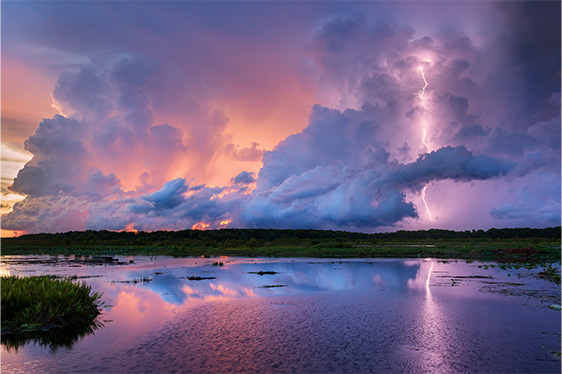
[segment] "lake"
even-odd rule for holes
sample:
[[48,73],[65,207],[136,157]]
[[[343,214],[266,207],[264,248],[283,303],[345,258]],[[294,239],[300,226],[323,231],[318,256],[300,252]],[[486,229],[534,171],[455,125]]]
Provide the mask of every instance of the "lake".
[[97,327],[46,332],[41,338],[19,340],[2,337],[1,373],[35,373],[244,372],[353,373],[376,372],[440,373],[487,372],[560,372],[561,366],[552,351],[560,351],[561,312],[548,307],[560,303],[560,286],[535,276],[541,269],[501,269],[493,264],[459,260],[409,259],[331,259],[213,258],[119,257],[122,265],[88,264],[74,257],[24,256],[2,256],[2,273],[23,276],[50,274],[59,276],[74,275],[102,293],[106,306]]

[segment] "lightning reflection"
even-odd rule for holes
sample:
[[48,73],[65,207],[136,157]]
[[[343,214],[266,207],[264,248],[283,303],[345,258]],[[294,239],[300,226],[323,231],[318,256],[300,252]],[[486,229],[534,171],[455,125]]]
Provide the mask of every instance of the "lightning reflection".
[[429,268],[428,275],[426,281],[426,293],[428,296],[428,297],[432,296],[430,294],[429,283],[430,285],[430,280],[434,265],[434,261],[431,261],[430,270]]

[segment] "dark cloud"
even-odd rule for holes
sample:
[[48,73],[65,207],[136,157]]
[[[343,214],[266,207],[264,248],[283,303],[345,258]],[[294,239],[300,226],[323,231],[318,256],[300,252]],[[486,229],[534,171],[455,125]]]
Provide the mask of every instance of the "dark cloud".
[[514,168],[514,163],[485,155],[475,155],[463,147],[446,147],[419,157],[414,163],[402,164],[390,158],[377,136],[380,127],[385,126],[371,120],[378,109],[367,105],[361,111],[347,110],[343,112],[318,106],[313,109],[309,126],[302,132],[286,139],[273,150],[264,154],[264,165],[259,175],[257,187],[242,217],[249,225],[260,227],[318,227],[325,228],[338,227],[355,228],[393,226],[404,219],[418,217],[414,205],[406,199],[405,191],[419,192],[428,182],[441,180],[470,181],[501,177]]
[[233,183],[238,184],[250,184],[256,182],[256,177],[255,173],[251,172],[243,171],[234,178],[232,180]]
[[[474,155],[463,147],[454,148],[447,147],[422,156],[411,164],[398,164],[394,162],[371,163],[369,168],[357,169],[340,161],[333,161],[327,166],[317,166],[303,173],[291,175],[280,184],[265,190],[258,188],[256,196],[249,202],[243,217],[258,227],[289,227],[293,228],[312,227],[328,228],[341,227],[351,229],[386,226],[394,226],[406,218],[416,218],[418,214],[413,204],[406,199],[405,192],[409,190],[419,192],[428,182],[442,180],[466,181],[483,180],[499,177],[508,173],[515,166],[507,161],[484,155]],[[261,175],[257,185],[263,182]],[[353,143],[346,146],[353,147]]]
[[483,125],[477,124],[470,125],[461,127],[455,135],[454,139],[461,144],[467,140],[485,136],[489,134],[490,130],[491,129],[482,127]]
[[153,193],[145,197],[144,199],[154,204],[154,208],[158,210],[169,209],[173,208],[177,206],[183,202],[182,194],[187,191],[187,187],[185,184],[185,179],[179,178],[166,183],[160,190]]
[[159,191],[143,196],[110,201],[90,206],[88,217],[84,224],[86,228],[97,230],[109,227],[115,230],[122,230],[132,223],[137,230],[152,230],[163,229],[176,230],[190,228],[196,223],[201,222],[212,224],[217,227],[222,220],[231,218],[239,205],[243,204],[246,197],[235,192],[227,197],[220,198],[219,195],[225,188],[212,188],[204,186],[191,186],[181,178],[166,183]]
[[515,4],[508,4],[494,3],[503,19],[506,28],[498,36],[497,42],[502,44],[506,59],[514,63],[512,67],[518,81],[518,89],[525,93],[525,100],[517,100],[518,107],[512,110],[525,115],[537,113],[552,93],[560,91],[560,74],[561,16],[561,2],[519,2]]
[[456,181],[463,181],[482,180],[505,175],[515,167],[515,163],[486,155],[474,155],[464,147],[460,146],[455,148],[451,147],[445,147],[421,156],[413,163],[397,167],[383,178],[393,182],[397,185],[406,186],[412,188],[421,188],[421,186],[433,180],[443,180],[450,179]]
[[[560,200],[561,180],[559,176],[546,173],[539,167],[528,171],[529,178],[520,186],[514,183],[512,188],[517,188],[516,198],[505,202],[490,209],[490,216],[497,222],[507,221],[511,226],[544,227],[560,225]],[[545,201],[544,196],[550,196]]]

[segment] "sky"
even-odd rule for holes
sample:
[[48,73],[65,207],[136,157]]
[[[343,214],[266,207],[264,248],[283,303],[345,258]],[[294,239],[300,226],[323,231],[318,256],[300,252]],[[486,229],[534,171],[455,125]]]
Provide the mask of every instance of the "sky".
[[545,227],[561,225],[560,1],[357,2],[134,2],[48,2],[8,2],[1,3],[1,48],[2,236],[76,230],[118,230],[139,231],[232,228],[298,228],[378,232],[435,228],[461,230],[513,227]]

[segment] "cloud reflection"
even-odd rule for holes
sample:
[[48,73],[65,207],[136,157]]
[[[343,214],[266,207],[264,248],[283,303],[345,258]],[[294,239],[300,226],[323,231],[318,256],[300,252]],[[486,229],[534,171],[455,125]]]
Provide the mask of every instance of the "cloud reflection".
[[[211,267],[207,264],[197,265],[188,268],[182,267],[155,269],[138,269],[122,275],[122,279],[136,279],[149,276],[154,280],[148,283],[126,288],[129,290],[137,290],[137,298],[149,294],[151,299],[157,295],[167,305],[187,305],[194,302],[224,300],[258,296],[287,295],[327,291],[361,290],[366,291],[407,288],[409,284],[420,276],[420,262],[406,263],[402,261],[368,262],[362,261],[340,262],[336,261],[302,262],[285,261],[273,263],[251,263],[245,262],[226,265],[220,268]],[[141,309],[145,304],[136,299],[127,301]],[[202,280],[188,280],[193,276],[199,276]],[[258,275],[259,271],[269,272],[270,274]]]

